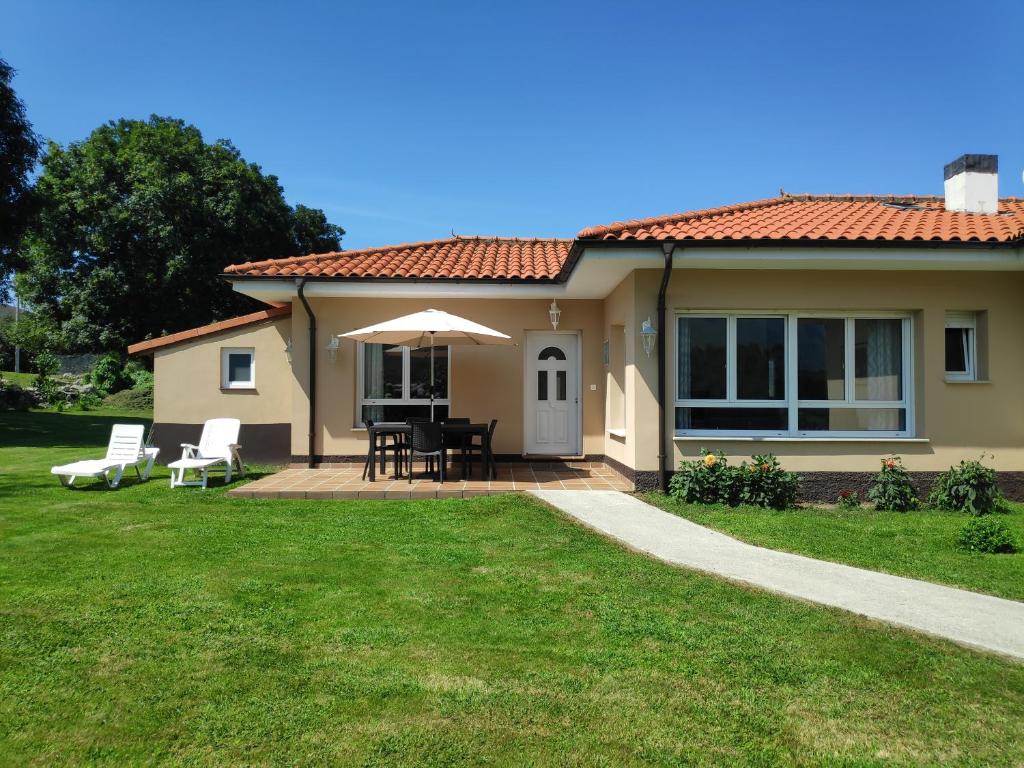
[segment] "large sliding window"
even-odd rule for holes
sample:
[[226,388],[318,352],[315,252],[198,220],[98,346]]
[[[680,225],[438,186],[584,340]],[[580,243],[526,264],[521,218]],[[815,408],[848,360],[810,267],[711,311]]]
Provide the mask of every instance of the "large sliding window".
[[[374,422],[403,421],[410,417],[428,417],[430,413],[430,348],[412,349],[407,347],[376,344],[362,344],[360,349],[359,394],[360,409],[358,419],[362,425],[368,418]],[[449,410],[449,346],[434,347],[434,419],[447,418]]]
[[708,314],[682,314],[677,317],[677,380],[675,410],[676,433],[680,435],[857,436],[909,436],[910,320],[905,316],[862,316],[787,314]]

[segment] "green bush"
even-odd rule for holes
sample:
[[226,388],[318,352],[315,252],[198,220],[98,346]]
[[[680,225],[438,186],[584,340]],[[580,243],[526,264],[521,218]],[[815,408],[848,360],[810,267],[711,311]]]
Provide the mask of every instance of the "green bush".
[[782,509],[792,506],[796,501],[799,479],[797,475],[782,469],[776,457],[769,455],[754,455],[749,464],[744,462],[736,475],[740,483],[739,498],[742,503],[765,508]]
[[718,504],[717,503],[734,505],[738,500],[738,490],[736,480],[736,470],[728,465],[727,459],[723,452],[715,453],[702,449],[700,459],[680,462],[679,470],[672,476],[669,485],[669,492],[672,497],[688,503]]
[[45,350],[37,353],[34,361],[37,372],[37,377],[32,386],[42,404],[51,405],[58,403],[61,384],[53,378],[60,369],[60,362],[56,355],[51,352]]
[[129,410],[148,411],[153,409],[153,388],[151,385],[126,389],[108,396],[103,400],[103,404],[107,407],[122,410]]
[[23,388],[12,382],[7,380],[0,376],[0,411],[26,411],[38,404],[38,395],[32,390]]
[[976,515],[988,514],[997,507],[1002,498],[996,482],[996,474],[994,470],[983,465],[980,460],[963,461],[939,475],[928,497],[928,502],[931,506],[949,511],[966,512]]
[[154,381],[153,373],[146,368],[143,364],[136,360],[132,360],[125,364],[123,371],[126,378],[129,380],[131,388],[152,386]]
[[860,492],[848,490],[844,490],[839,493],[837,500],[837,505],[840,509],[849,510],[855,510],[860,508],[862,503],[862,498]]
[[969,552],[992,553],[1013,553],[1018,551],[1018,546],[1009,528],[998,518],[988,516],[971,519],[960,529],[957,539],[957,545],[959,549]]
[[118,353],[111,352],[103,356],[95,365],[90,375],[90,381],[97,390],[105,395],[115,393],[131,386],[131,380],[126,376],[124,361]]
[[700,459],[681,462],[679,469],[670,480],[668,493],[675,498],[688,503],[719,504],[734,506],[745,504],[767,508],[783,509],[795,503],[799,479],[795,474],[784,471],[773,455],[754,455],[750,463],[744,462],[738,467],[730,467],[726,456],[721,452],[715,453],[702,449]]
[[901,458],[896,455],[882,459],[881,472],[875,478],[874,483],[867,493],[867,498],[874,503],[875,509],[885,511],[907,511],[915,509],[919,503],[908,473],[902,464]]

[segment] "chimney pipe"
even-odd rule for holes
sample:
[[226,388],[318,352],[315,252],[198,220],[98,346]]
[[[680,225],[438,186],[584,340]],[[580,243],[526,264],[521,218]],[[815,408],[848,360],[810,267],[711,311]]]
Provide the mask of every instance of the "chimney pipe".
[[944,167],[944,179],[945,207],[947,211],[987,214],[996,214],[998,210],[998,155],[965,154]]

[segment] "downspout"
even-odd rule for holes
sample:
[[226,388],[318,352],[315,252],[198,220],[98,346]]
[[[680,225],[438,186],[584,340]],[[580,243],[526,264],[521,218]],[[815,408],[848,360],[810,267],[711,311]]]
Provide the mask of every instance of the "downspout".
[[315,468],[316,379],[316,353],[317,349],[316,338],[317,333],[316,318],[304,294],[306,279],[301,277],[297,282],[297,289],[298,297],[306,312],[309,320],[309,366],[308,370],[309,392],[308,439],[308,468]]
[[672,270],[673,253],[677,244],[665,241],[662,245],[664,256],[664,267],[657,300],[657,354],[658,384],[657,388],[658,410],[658,475],[659,489],[663,494],[668,492],[668,473],[665,465],[666,455],[666,431],[665,427],[666,411],[665,392],[666,368],[666,293]]

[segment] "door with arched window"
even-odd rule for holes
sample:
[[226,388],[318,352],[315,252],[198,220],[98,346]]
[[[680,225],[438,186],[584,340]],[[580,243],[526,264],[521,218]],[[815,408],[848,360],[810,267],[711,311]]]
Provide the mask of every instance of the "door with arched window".
[[525,392],[525,444],[527,453],[541,455],[579,455],[579,435],[578,336],[574,333],[530,333],[527,342],[527,370]]

